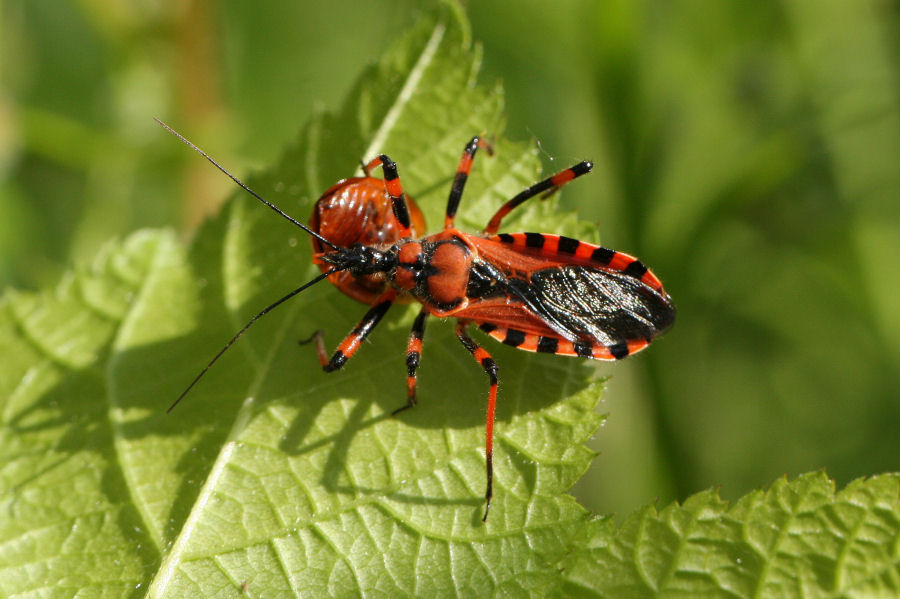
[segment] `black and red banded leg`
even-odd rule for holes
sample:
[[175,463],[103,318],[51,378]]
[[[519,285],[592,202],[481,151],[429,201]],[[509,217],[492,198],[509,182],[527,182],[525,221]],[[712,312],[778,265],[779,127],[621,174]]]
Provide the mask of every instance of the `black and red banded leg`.
[[493,235],[498,231],[503,218],[508,215],[511,211],[529,199],[542,194],[547,195],[551,194],[572,180],[591,171],[593,167],[593,163],[589,161],[583,161],[536,183],[521,192],[504,204],[491,219],[484,230],[484,234]]
[[445,229],[453,228],[455,216],[478,148],[484,148],[489,154],[493,154],[493,147],[479,136],[474,136],[465,147],[456,171],[451,189],[445,214]]
[[386,190],[392,201],[392,209],[400,227],[398,233],[401,238],[411,236],[411,221],[396,163],[385,154],[381,154],[362,167],[366,174],[380,165],[383,171]]
[[490,354],[479,345],[467,334],[466,330],[470,323],[466,321],[458,321],[456,328],[456,334],[461,343],[471,354],[489,376],[490,382],[486,421],[486,474],[485,511],[482,521],[486,521],[490,509],[492,497],[493,475],[492,457],[493,453],[493,433],[498,383],[498,367]]
[[407,403],[391,412],[393,416],[418,404],[416,392],[417,380],[417,372],[421,357],[425,327],[425,323],[428,313],[425,309],[422,309],[414,322],[411,330],[407,348],[406,362],[408,371],[407,380]]
[[328,358],[325,352],[321,334],[318,330],[313,338],[316,342],[317,353],[324,372],[332,372],[341,368],[356,352],[366,338],[380,321],[391,306],[396,295],[396,291],[390,290],[380,296],[376,302],[364,316],[353,330],[346,336],[332,356]]

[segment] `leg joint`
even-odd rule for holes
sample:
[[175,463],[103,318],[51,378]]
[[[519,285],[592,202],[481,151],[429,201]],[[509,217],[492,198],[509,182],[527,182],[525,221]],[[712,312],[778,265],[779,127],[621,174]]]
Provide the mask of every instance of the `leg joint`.
[[347,361],[347,357],[342,351],[338,350],[332,357],[328,363],[323,366],[323,370],[326,372],[332,372],[341,369]]
[[411,352],[407,355],[406,362],[408,370],[410,376],[413,376],[420,363],[420,353],[416,351]]
[[498,371],[498,367],[496,363],[491,356],[482,358],[481,363],[482,367],[491,379],[492,384],[497,382]]

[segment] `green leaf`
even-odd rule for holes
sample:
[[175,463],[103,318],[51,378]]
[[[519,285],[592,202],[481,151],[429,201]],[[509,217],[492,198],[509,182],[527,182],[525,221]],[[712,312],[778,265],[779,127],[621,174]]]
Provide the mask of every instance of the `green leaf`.
[[160,268],[176,246],[170,234],[138,233],[122,244],[109,243],[91,266],[73,271],[54,291],[38,295],[6,293],[0,306],[0,395],[3,399],[0,433],[0,499],[0,592],[4,597],[30,593],[62,596],[85,592],[97,595],[126,596],[152,576],[160,551],[149,538],[138,504],[132,499],[126,475],[115,449],[123,434],[110,419],[110,395],[106,368],[110,346],[140,286]]
[[[331,346],[352,328],[365,309],[324,283],[265,317],[234,346],[170,416],[164,410],[226,340],[262,308],[314,275],[306,236],[242,192],[184,248],[169,233],[145,232],[109,249],[93,268],[76,272],[53,293],[40,296],[8,295],[3,306],[7,366],[4,447],[8,517],[0,521],[7,571],[0,582],[0,592],[11,594],[61,589],[92,594],[178,596],[278,592],[315,596],[528,594],[553,587],[557,564],[587,513],[564,493],[588,467],[592,453],[582,446],[601,421],[593,412],[601,391],[589,368],[578,360],[556,360],[490,345],[500,366],[501,385],[495,444],[495,498],[490,519],[483,525],[485,377],[445,324],[433,319],[428,331],[420,377],[420,406],[391,419],[390,412],[405,402],[405,344],[414,310],[398,306],[342,373],[322,373],[311,347],[296,343],[320,327]],[[301,219],[324,188],[358,170],[358,159],[384,151],[398,161],[404,186],[416,197],[433,226],[441,221],[450,181],[464,144],[474,133],[501,133],[502,92],[473,85],[480,59],[458,10],[450,4],[411,29],[382,60],[364,74],[337,115],[319,114],[273,170],[247,179],[254,189]],[[480,156],[468,186],[459,224],[479,228],[503,201],[539,177],[534,148],[496,138],[496,157]],[[517,228],[583,233],[573,216],[556,214],[554,200],[534,206],[509,222]]]
[[[414,309],[397,306],[342,373],[322,374],[311,348],[296,343],[320,327],[333,347],[365,310],[326,283],[313,288],[263,319],[228,352],[171,416],[164,410],[215,352],[256,312],[315,275],[306,235],[240,192],[185,248],[170,232],[144,231],[108,244],[92,264],[72,270],[54,290],[39,294],[7,292],[0,303],[0,596],[509,596],[784,595],[838,596],[898,592],[898,477],[885,476],[855,483],[837,495],[821,473],[749,495],[730,508],[709,491],[661,511],[642,509],[617,530],[608,519],[592,519],[565,492],[586,469],[593,455],[582,445],[602,421],[594,412],[602,385],[579,360],[530,355],[483,339],[500,366],[501,385],[495,449],[495,503],[489,521],[483,525],[485,376],[452,335],[451,326],[433,319],[426,333],[418,407],[392,419],[389,413],[405,402],[404,351]],[[358,169],[358,160],[383,150],[399,162],[405,188],[417,198],[433,228],[441,222],[446,194],[463,145],[475,132],[502,133],[502,91],[475,86],[479,58],[456,6],[451,4],[420,21],[363,75],[339,112],[315,117],[272,170],[247,178],[255,189],[297,217],[305,217],[321,190]],[[533,147],[497,138],[495,156],[479,155],[460,213],[459,224],[476,231],[504,200],[539,177]],[[595,234],[549,201],[530,206],[509,221],[508,230],[544,230],[588,238]]]
[[754,491],[730,506],[712,490],[694,495],[681,505],[673,504],[658,512],[652,505],[631,515],[617,531],[608,519],[595,519],[585,535],[588,544],[563,562],[564,580],[561,597],[637,597],[662,596],[709,597],[893,597],[900,593],[900,475],[892,474],[857,480],[836,494],[833,482],[822,473],[811,473],[789,482],[782,478],[766,491]]

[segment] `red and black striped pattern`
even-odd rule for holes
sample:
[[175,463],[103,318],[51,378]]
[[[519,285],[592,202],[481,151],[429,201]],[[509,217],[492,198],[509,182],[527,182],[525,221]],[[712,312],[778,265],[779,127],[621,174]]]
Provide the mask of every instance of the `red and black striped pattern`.
[[479,328],[500,342],[525,351],[553,354],[567,356],[574,356],[606,361],[622,359],[643,349],[651,342],[645,339],[627,341],[608,346],[587,341],[571,341],[561,338],[557,335],[542,335],[530,333],[513,328],[501,327],[491,323],[481,323]]
[[489,239],[554,260],[574,260],[625,274],[636,278],[658,292],[664,293],[663,285],[656,275],[651,271],[638,259],[625,253],[560,235],[536,233],[502,233],[489,237]]
[[465,147],[456,171],[449,196],[447,206],[445,212],[445,229],[452,228],[458,207],[462,194],[473,164],[476,153],[479,148],[485,149],[489,155],[494,153],[491,145],[476,135]]
[[383,171],[385,188],[391,199],[394,213],[400,226],[400,237],[408,237],[411,232],[411,221],[396,163],[390,159],[387,155],[381,154],[365,165],[363,170],[367,173],[381,165]]
[[396,409],[391,415],[394,415],[417,404],[417,372],[421,358],[426,319],[429,313],[423,308],[416,318],[413,324],[408,341],[406,357],[407,371],[407,404]]
[[387,312],[396,297],[396,291],[392,289],[383,295],[375,305],[371,307],[357,325],[342,341],[329,360],[325,350],[320,331],[316,335],[316,345],[318,358],[325,372],[330,372],[341,369],[347,361],[353,357],[363,342]]
[[489,377],[490,384],[488,398],[486,422],[486,470],[487,480],[485,496],[485,510],[482,521],[486,521],[490,508],[493,495],[493,469],[492,464],[494,428],[498,382],[498,367],[492,356],[472,339],[465,331],[471,323],[460,319],[456,326],[456,335],[463,346],[467,349]]
[[561,187],[579,176],[589,173],[593,167],[593,163],[589,161],[583,161],[535,184],[524,190],[508,201],[497,211],[483,231],[487,235],[492,235],[498,231],[503,218],[516,208],[530,198],[540,195],[544,198],[558,191]]

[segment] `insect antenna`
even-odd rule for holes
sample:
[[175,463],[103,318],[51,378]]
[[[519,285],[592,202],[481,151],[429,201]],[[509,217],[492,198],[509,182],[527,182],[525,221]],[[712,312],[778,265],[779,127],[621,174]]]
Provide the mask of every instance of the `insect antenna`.
[[210,361],[203,369],[184,390],[166,411],[166,413],[170,413],[224,353],[259,319],[281,304],[308,288],[331,275],[344,269],[339,267],[335,267],[326,272],[319,275],[276,301],[251,318],[249,322],[235,334],[215,356]]
[[[346,266],[337,266],[318,276],[279,299],[254,316],[245,326],[238,331],[210,361],[177,398],[167,410],[169,414],[218,360],[255,322],[275,308],[304,290],[325,279],[332,274],[350,267]],[[284,218],[289,221],[334,250],[340,251],[340,248],[302,223],[295,219],[261,196],[223,167],[204,151],[159,119],[153,118],[157,123],[203,157],[248,193]]]
[[289,221],[334,250],[340,249],[334,244],[309,228],[283,211],[278,207],[265,199],[228,171],[204,151],[159,119],[154,117],[156,122],[179,139],[188,146],[197,152],[218,169],[255,198]]

